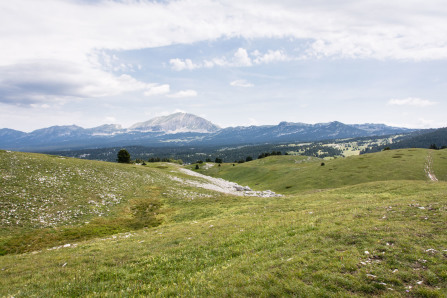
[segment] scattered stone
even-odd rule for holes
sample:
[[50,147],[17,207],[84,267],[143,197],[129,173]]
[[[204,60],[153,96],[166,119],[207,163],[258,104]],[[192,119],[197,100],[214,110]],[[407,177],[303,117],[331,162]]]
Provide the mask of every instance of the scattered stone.
[[434,249],[431,248],[426,250],[427,253],[436,254],[438,251]]
[[364,254],[369,255],[370,254],[369,251],[365,251]]
[[374,279],[378,276],[376,276],[372,274],[366,274],[366,276],[370,278]]

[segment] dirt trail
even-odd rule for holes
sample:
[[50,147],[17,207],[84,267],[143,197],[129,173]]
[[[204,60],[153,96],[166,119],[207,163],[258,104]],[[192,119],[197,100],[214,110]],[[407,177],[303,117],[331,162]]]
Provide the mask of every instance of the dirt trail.
[[438,181],[438,180],[433,171],[433,158],[431,152],[429,152],[426,158],[425,168],[425,172],[428,178],[432,181]]

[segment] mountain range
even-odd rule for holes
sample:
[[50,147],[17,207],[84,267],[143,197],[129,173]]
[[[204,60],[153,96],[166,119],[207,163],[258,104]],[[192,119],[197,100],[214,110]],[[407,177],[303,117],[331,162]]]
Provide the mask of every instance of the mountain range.
[[222,128],[201,117],[186,113],[176,113],[171,115],[153,118],[145,122],[137,123],[126,129],[117,124],[107,124],[92,128],[83,128],[75,125],[65,126],[55,126],[39,129],[28,133],[7,128],[0,129],[0,148],[4,149],[22,151],[68,150],[72,149],[95,148],[114,146],[125,146],[134,145],[155,146],[190,145],[194,146],[213,145],[257,144],[279,142],[306,142],[346,138],[375,136],[408,133],[415,130],[405,128],[393,127],[382,124],[345,124],[336,121],[327,123],[308,124],[302,123],[282,122],[277,125],[270,125]]

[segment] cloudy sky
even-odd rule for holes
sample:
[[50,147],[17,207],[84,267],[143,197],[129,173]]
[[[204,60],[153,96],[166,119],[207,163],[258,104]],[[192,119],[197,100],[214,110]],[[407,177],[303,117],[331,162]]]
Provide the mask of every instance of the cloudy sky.
[[183,111],[201,116],[221,126],[276,124],[282,121],[313,123],[337,120],[346,123],[383,123],[391,125],[418,128],[447,126],[447,7],[444,0],[274,0],[179,0],[175,1],[119,0],[16,0],[0,2],[0,126],[26,131],[49,126],[75,124],[86,128],[108,123],[119,123],[125,127],[158,116]]

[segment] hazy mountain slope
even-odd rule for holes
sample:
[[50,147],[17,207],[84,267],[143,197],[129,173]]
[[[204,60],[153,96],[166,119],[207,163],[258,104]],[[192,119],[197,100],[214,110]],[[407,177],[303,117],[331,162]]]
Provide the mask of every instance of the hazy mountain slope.
[[366,123],[364,124],[350,124],[350,126],[366,131],[372,134],[376,134],[385,135],[389,134],[406,133],[413,131],[415,130],[409,129],[408,129],[397,127],[388,126],[383,124]]
[[11,129],[5,128],[2,129],[0,129],[0,138],[7,138],[14,139],[19,138],[27,134],[24,132],[19,131]]
[[317,141],[341,138],[351,138],[386,134],[381,130],[364,130],[338,122],[311,124],[282,122],[277,125],[241,127],[232,127],[223,129],[214,134],[205,137],[204,141],[213,144],[251,144],[269,142],[302,142]]
[[447,146],[447,128],[441,128],[436,130],[419,135],[413,137],[391,145],[394,148],[409,148],[413,147],[420,148],[428,148],[431,144],[435,144],[439,147],[443,146]]
[[374,148],[369,149],[367,152],[377,152],[382,150],[386,147],[393,149],[408,148],[429,148],[433,144],[439,148],[443,146],[447,146],[447,128],[440,128],[438,129],[433,129],[412,134],[402,139],[402,140],[386,146],[379,146]]

